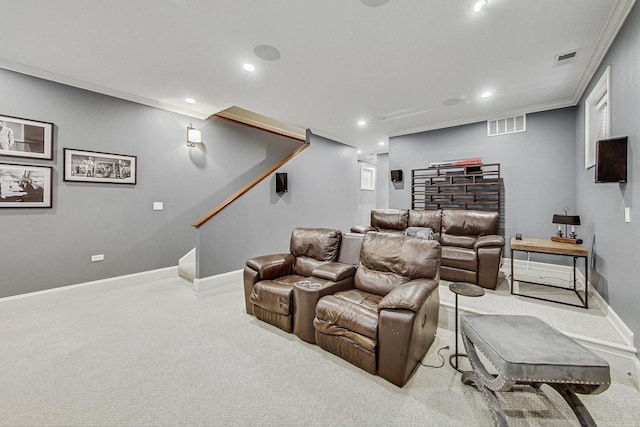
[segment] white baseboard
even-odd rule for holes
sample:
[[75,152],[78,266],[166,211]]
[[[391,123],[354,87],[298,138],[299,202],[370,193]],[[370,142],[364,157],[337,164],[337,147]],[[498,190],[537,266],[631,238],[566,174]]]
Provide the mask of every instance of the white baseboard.
[[157,280],[162,280],[176,277],[177,273],[177,266],[173,266],[160,269],[153,270],[125,275],[76,284],[64,286],[22,294],[0,298],[0,302],[14,300],[44,294],[80,288],[88,286],[130,286]]
[[226,285],[242,283],[243,269],[233,271],[203,278],[198,278],[194,279],[194,290],[197,292],[204,292],[218,288]]

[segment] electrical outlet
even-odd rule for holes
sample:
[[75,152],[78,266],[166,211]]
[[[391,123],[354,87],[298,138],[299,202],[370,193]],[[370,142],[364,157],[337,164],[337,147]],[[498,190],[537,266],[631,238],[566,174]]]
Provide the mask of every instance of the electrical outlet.
[[100,254],[96,255],[92,255],[91,257],[91,261],[93,262],[102,261],[104,260],[104,254]]

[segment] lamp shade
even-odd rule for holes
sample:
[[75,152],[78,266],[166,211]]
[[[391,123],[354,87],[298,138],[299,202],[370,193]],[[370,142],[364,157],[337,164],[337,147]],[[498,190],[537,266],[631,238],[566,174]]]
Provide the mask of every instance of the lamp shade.
[[552,222],[555,224],[576,225],[580,225],[580,217],[577,215],[561,215],[555,214],[554,213]]

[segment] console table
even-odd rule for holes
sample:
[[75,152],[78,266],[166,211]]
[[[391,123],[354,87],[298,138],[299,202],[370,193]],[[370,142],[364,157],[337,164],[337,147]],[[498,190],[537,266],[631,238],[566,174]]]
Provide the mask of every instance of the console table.
[[[556,242],[551,240],[528,238],[522,238],[520,241],[512,237],[510,241],[511,263],[511,294],[531,298],[583,308],[588,308],[588,250],[581,245],[576,244]],[[544,298],[536,296],[523,294],[514,292],[514,251],[542,253],[545,254],[563,256],[569,256],[573,258],[573,282],[571,288],[543,283],[520,280],[517,282],[526,283],[562,289],[574,291],[582,304],[576,304]],[[576,287],[576,263],[578,258],[584,259],[584,266],[585,288],[584,297],[583,299]]]

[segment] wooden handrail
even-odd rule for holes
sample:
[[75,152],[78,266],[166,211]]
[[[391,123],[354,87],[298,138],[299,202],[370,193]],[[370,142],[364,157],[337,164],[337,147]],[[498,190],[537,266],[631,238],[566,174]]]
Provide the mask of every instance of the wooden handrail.
[[286,157],[270,167],[257,177],[244,186],[239,190],[192,224],[192,226],[198,228],[226,207],[260,182],[309,146],[309,142],[305,142]]

